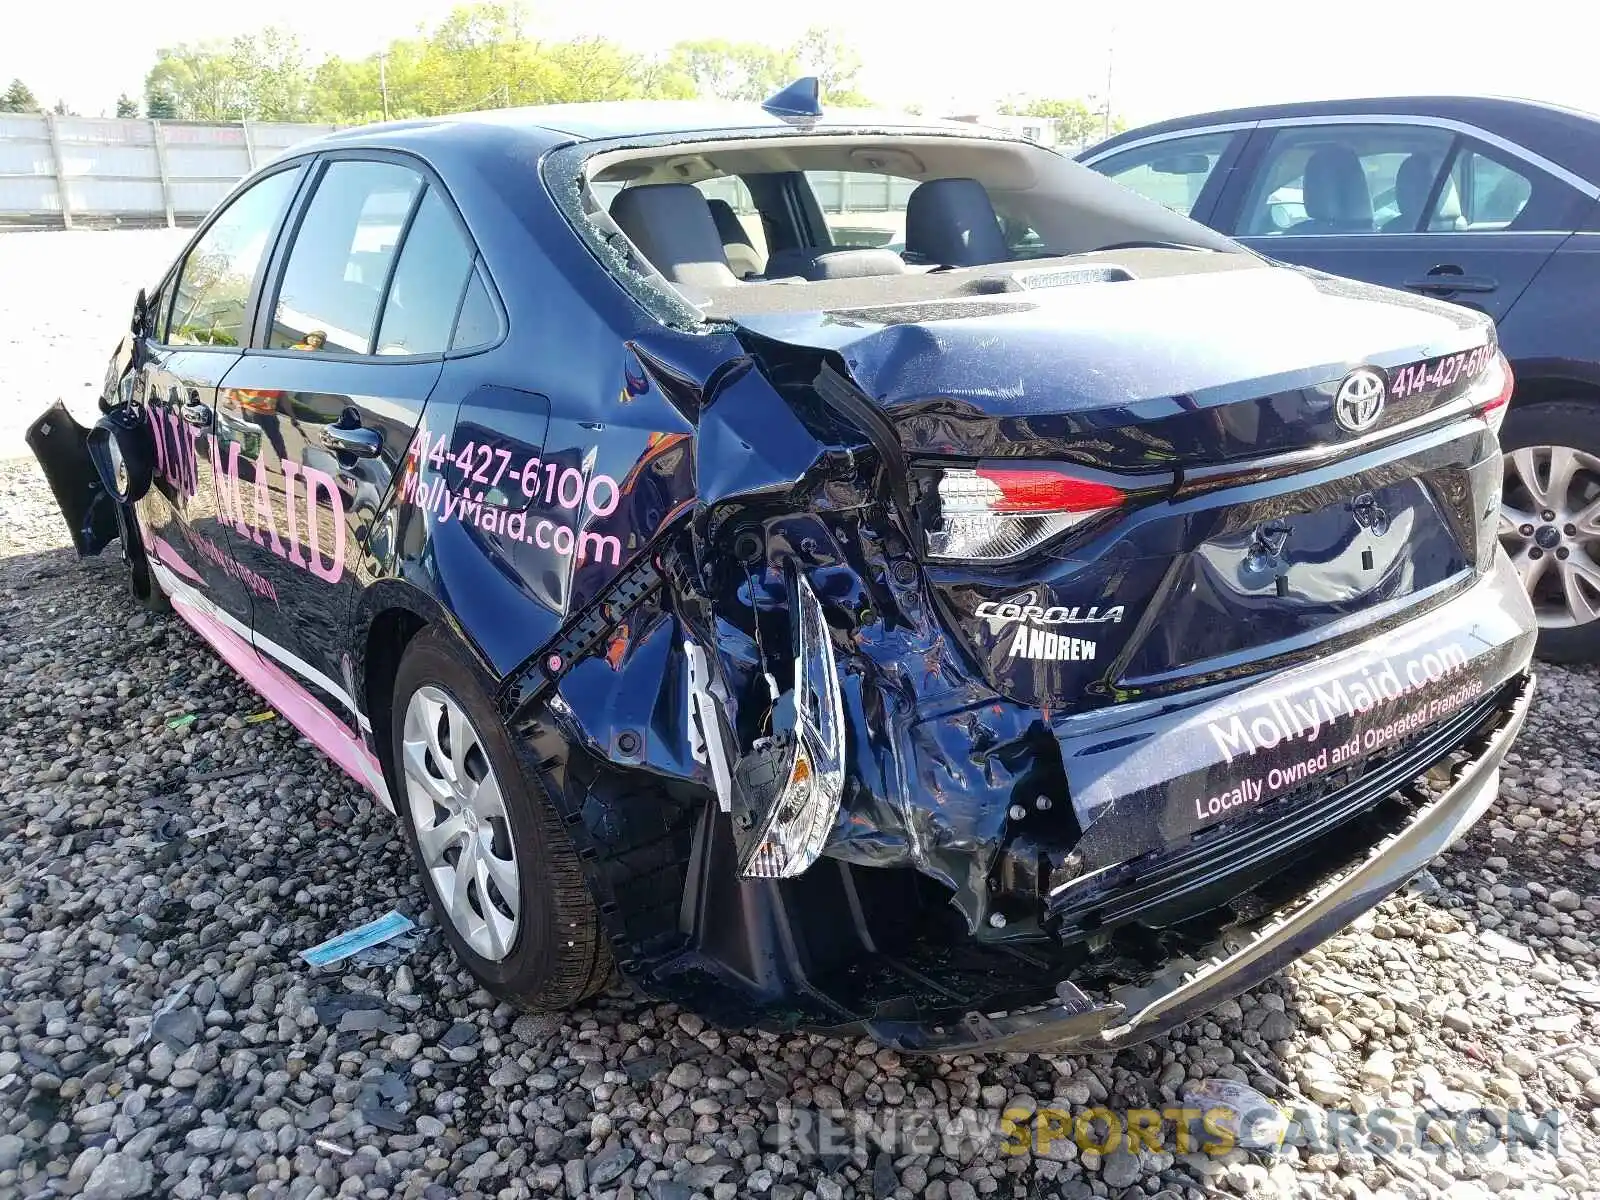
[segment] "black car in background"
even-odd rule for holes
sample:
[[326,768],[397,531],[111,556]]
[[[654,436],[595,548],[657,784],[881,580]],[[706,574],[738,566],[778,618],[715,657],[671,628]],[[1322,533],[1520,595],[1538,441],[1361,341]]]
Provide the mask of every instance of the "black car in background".
[[1498,323],[1500,345],[1514,368],[1517,388],[1500,440],[1506,452],[1501,537],[1535,603],[1542,656],[1561,662],[1600,659],[1600,329],[1596,325],[1600,229],[1600,118],[1573,110],[1511,99],[1422,97],[1285,104],[1207,113],[1129,130],[1081,153],[1079,159],[1103,174],[1280,261],[1443,299],[1488,313]]

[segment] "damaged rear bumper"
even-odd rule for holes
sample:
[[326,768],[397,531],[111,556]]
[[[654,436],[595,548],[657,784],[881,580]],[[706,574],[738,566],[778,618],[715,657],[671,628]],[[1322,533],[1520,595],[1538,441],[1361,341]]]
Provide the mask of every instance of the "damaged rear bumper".
[[870,1020],[854,1028],[885,1045],[912,1052],[1075,1051],[1109,1050],[1159,1035],[1264,980],[1371,908],[1455,842],[1481,815],[1497,796],[1500,764],[1521,729],[1533,696],[1533,676],[1527,673],[1511,683],[1507,702],[1479,737],[1474,755],[1457,768],[1447,789],[1414,812],[1408,823],[1354,864],[1303,897],[1257,921],[1231,925],[1199,956],[1170,962],[1144,986],[1116,988],[1100,996],[1075,991],[1069,1000],[1019,1011],[993,1013],[952,1011],[912,1022]]

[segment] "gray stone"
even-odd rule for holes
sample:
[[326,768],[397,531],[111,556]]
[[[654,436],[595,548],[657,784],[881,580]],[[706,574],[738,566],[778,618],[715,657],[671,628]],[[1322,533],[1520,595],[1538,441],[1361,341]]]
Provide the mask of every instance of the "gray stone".
[[82,1195],[85,1200],[124,1200],[149,1194],[153,1183],[153,1171],[150,1164],[123,1153],[113,1153],[105,1156],[96,1166],[86,1182]]
[[1138,1157],[1120,1149],[1103,1156],[1101,1167],[1101,1176],[1109,1188],[1122,1188],[1130,1186],[1138,1181],[1141,1176],[1141,1165]]
[[702,1078],[702,1070],[692,1062],[683,1061],[676,1064],[668,1074],[666,1082],[670,1085],[681,1090],[686,1090],[698,1084]]
[[626,1146],[617,1146],[604,1152],[588,1163],[587,1172],[590,1185],[596,1188],[602,1188],[620,1176],[631,1165],[635,1158],[635,1152]]
[[1576,911],[1581,907],[1582,901],[1580,896],[1575,892],[1566,888],[1561,888],[1551,893],[1549,903],[1559,911],[1570,912]]

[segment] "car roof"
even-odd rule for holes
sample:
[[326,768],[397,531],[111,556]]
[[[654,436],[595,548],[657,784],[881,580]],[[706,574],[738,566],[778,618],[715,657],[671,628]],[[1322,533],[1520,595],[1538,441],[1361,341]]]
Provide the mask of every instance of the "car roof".
[[756,103],[684,101],[610,101],[498,109],[390,122],[343,129],[295,147],[297,152],[365,145],[398,147],[413,141],[434,141],[444,129],[467,138],[522,133],[531,141],[551,145],[561,142],[726,133],[741,136],[777,135],[798,131],[848,134],[881,131],[977,135],[1008,139],[1008,133],[970,123],[927,118],[905,113],[852,108],[826,109],[818,119],[776,116]]
[[1229,109],[1165,120],[1125,131],[1079,153],[1079,159],[1094,157],[1119,146],[1168,133],[1219,126],[1247,126],[1263,121],[1371,115],[1416,116],[1474,126],[1526,148],[1591,181],[1600,181],[1600,116],[1543,102],[1504,97],[1432,95],[1307,101]]

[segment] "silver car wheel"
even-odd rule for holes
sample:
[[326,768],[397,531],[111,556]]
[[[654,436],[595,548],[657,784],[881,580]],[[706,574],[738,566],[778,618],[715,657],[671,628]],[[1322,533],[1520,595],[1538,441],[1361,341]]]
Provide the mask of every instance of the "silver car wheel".
[[1514,450],[1504,455],[1504,481],[1498,534],[1530,596],[1541,628],[1569,628],[1586,624],[1600,618],[1600,458],[1565,446],[1538,445]]
[[407,703],[402,736],[406,798],[424,863],[442,907],[459,934],[476,953],[492,962],[508,956],[515,942],[520,919],[520,873],[502,791],[480,737],[459,703],[442,689],[426,685],[418,688]]

